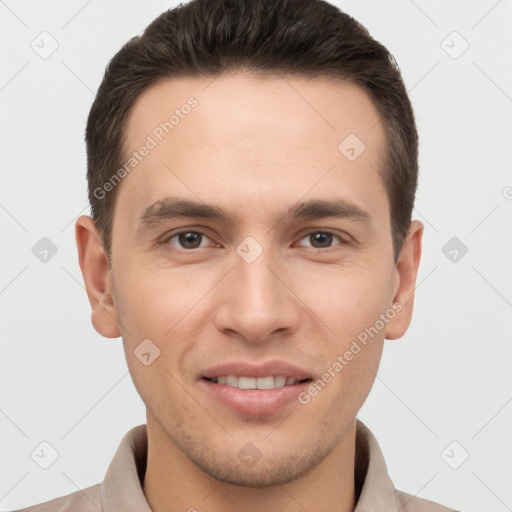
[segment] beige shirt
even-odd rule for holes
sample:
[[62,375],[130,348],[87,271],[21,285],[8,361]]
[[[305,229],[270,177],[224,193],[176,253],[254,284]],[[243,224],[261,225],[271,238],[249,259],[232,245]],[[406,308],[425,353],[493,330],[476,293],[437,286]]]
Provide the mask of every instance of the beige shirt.
[[[112,460],[102,483],[47,502],[17,511],[23,512],[152,512],[141,487],[146,466],[147,448],[147,432],[145,424],[133,428],[124,436]],[[396,490],[388,474],[383,456],[375,437],[361,421],[357,419],[355,477],[357,502],[355,512],[457,512],[438,504]]]

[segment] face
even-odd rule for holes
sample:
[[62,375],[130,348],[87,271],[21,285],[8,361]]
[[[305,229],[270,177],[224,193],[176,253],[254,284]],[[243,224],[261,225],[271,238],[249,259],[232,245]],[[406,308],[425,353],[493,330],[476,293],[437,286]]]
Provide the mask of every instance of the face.
[[[199,469],[220,480],[246,486],[277,485],[306,474],[337,450],[372,386],[385,338],[400,337],[408,326],[412,304],[411,293],[419,259],[419,231],[405,243],[402,262],[393,260],[389,202],[379,170],[385,151],[384,131],[377,112],[367,95],[355,85],[324,80],[227,74],[214,78],[187,78],[163,81],[142,93],[128,122],[127,155],[139,150],[136,164],[118,187],[113,224],[111,268],[87,263],[87,251],[94,251],[78,233],[81,262],[91,296],[99,288],[101,307],[93,307],[93,324],[104,336],[122,336],[128,364],[134,383],[147,407],[148,429],[185,454]],[[172,126],[163,124],[175,113]]]

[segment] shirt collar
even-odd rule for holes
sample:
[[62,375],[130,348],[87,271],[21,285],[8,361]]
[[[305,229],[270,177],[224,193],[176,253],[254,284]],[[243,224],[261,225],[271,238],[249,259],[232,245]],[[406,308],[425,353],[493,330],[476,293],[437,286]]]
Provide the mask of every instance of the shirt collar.
[[[152,512],[142,490],[142,482],[145,474],[147,455],[147,430],[146,425],[142,424],[131,429],[123,438],[109,466],[105,477],[101,485],[101,496],[104,512],[117,512],[121,510],[128,512]],[[360,420],[356,418],[356,446],[355,481],[357,504],[354,512],[365,512],[394,511],[398,510],[395,494],[395,488],[388,474],[384,458],[376,439],[371,432]]]
[[399,510],[396,498],[395,488],[389,476],[384,458],[376,439],[369,429],[360,420],[356,419],[355,475],[356,497],[359,496],[354,512],[368,512],[395,511]]

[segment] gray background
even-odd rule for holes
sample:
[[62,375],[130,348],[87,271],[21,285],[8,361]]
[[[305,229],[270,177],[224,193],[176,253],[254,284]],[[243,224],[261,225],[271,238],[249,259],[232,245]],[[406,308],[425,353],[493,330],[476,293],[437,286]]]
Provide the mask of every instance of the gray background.
[[[501,512],[512,509],[511,469],[512,451],[511,319],[512,297],[511,251],[512,186],[511,159],[512,133],[512,2],[508,0],[454,1],[355,1],[334,2],[361,22],[393,52],[400,66],[416,113],[421,143],[420,184],[414,217],[425,223],[424,252],[419,274],[414,321],[404,339],[387,342],[378,378],[359,416],[372,429],[382,447],[392,479],[399,489],[467,511]],[[105,340],[93,330],[75,249],[73,223],[78,214],[89,213],[86,194],[84,129],[87,115],[108,60],[130,36],[137,34],[157,15],[177,2],[153,1],[28,1],[0,0],[0,109],[1,151],[0,226],[2,235],[0,275],[1,346],[0,369],[0,509],[6,511],[67,494],[101,481],[122,436],[133,426],[145,422],[144,409],[129,376],[120,339]],[[41,469],[29,455],[44,441],[49,442],[60,455],[48,469]],[[58,248],[42,262],[31,249],[45,236]],[[55,53],[45,56],[57,44]]]

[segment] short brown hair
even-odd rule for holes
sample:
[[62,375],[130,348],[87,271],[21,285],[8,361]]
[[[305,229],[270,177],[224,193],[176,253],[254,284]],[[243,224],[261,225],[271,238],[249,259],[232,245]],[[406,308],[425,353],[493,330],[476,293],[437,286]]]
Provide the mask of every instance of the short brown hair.
[[384,182],[390,203],[390,214],[394,256],[396,261],[410,225],[418,178],[418,138],[413,111],[396,61],[385,47],[370,36],[368,30],[350,16],[323,0],[194,0],[166,11],[155,19],[142,34],[128,41],[109,63],[88,117],[86,132],[88,189],[92,215],[110,261],[113,214],[117,187],[109,187],[108,194],[103,186],[124,163],[126,126],[130,112],[141,92],[164,78],[215,76],[227,71],[246,69],[266,73],[283,73],[306,77],[338,78],[358,85],[370,96],[381,117],[387,140],[387,150],[379,171]]

